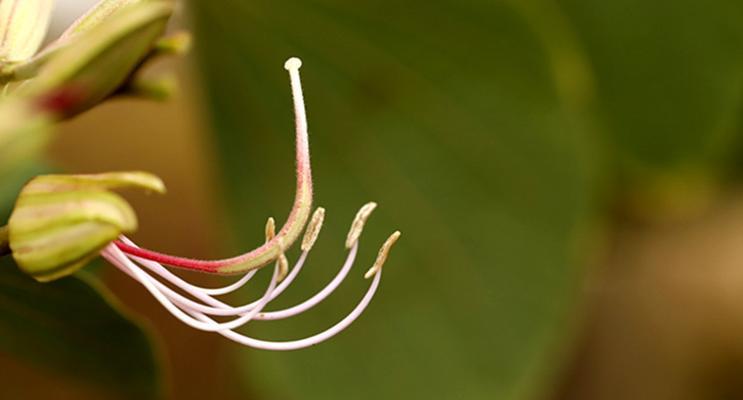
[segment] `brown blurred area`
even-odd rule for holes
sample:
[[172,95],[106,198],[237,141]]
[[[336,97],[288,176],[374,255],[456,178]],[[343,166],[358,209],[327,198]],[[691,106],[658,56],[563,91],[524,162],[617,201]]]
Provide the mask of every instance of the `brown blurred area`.
[[561,389],[553,398],[563,400],[622,400],[627,399],[652,400],[743,399],[743,277],[741,249],[743,242],[743,195],[739,189],[699,215],[683,220],[649,223],[626,223],[615,230],[605,260],[589,282],[587,296],[588,314],[567,367]]

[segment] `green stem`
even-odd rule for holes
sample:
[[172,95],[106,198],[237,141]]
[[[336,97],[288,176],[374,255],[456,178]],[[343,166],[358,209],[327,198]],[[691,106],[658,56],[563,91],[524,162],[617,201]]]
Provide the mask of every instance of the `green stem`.
[[11,251],[9,243],[8,227],[3,225],[0,229],[0,256],[8,255],[11,254]]

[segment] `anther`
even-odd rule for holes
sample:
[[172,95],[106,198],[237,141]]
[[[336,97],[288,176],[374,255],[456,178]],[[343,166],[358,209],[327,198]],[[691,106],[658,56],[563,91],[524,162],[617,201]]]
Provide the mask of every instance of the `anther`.
[[389,252],[392,247],[401,235],[400,231],[396,231],[387,239],[380,249],[377,257],[372,267],[367,271],[365,275],[365,280],[370,278],[380,271],[387,259],[389,254]]
[[363,230],[365,224],[371,214],[377,206],[377,203],[371,202],[364,205],[357,213],[352,224],[346,239],[345,246],[350,249],[357,241],[361,234]]
[[307,252],[311,250],[315,243],[317,239],[323,224],[325,213],[325,209],[319,206],[313,214],[310,222],[305,232],[301,245],[301,251]]
[[[277,278],[280,283],[285,277],[288,273],[288,260],[283,251],[284,251],[283,242],[280,245],[281,250],[280,254],[277,259],[279,269],[279,273]],[[266,224],[265,231],[266,242],[268,242],[275,237],[275,221],[273,217],[269,217]]]
[[266,242],[268,242],[275,237],[275,221],[273,217],[269,217],[266,224],[265,229],[265,238]]

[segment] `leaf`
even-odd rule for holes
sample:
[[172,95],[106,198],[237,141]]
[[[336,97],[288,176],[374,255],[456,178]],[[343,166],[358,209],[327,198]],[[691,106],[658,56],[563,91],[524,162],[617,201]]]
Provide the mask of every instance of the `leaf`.
[[[743,14],[743,3],[736,0],[659,2],[636,0],[600,2],[561,0],[561,5],[577,32],[594,68],[599,102],[599,110],[608,133],[609,149],[626,189],[653,192],[666,199],[650,211],[657,213],[692,202],[705,190],[718,184],[738,156],[742,133],[740,115],[743,105]],[[644,196],[639,203],[646,204],[654,199]]]
[[[38,283],[21,273],[8,256],[0,259],[0,352],[24,359],[40,367],[97,387],[122,398],[138,398],[147,399],[159,397],[160,391],[158,366],[148,337],[142,326],[123,313],[113,297],[96,279],[84,274],[45,284]],[[17,393],[14,388],[0,389],[0,397],[6,397],[2,392]]]
[[294,295],[296,301],[318,289],[331,275],[355,208],[372,199],[381,203],[362,240],[361,265],[339,293],[311,315],[295,321],[247,329],[258,336],[282,339],[297,338],[333,324],[361,297],[363,272],[373,261],[376,248],[397,227],[404,233],[388,262],[381,289],[370,310],[346,332],[327,344],[298,352],[278,354],[240,350],[241,377],[251,392],[265,393],[265,398],[305,399],[356,398],[517,399],[538,391],[543,377],[554,366],[556,346],[561,346],[584,251],[576,256],[577,242],[590,215],[593,192],[591,157],[597,150],[586,133],[580,103],[558,88],[572,86],[571,69],[556,71],[553,65],[565,49],[551,46],[533,27],[543,19],[551,25],[559,17],[550,10],[536,16],[502,3],[487,1],[399,2],[259,1],[222,3],[191,1],[197,51],[206,82],[229,209],[241,244],[259,242],[261,222],[268,213],[283,218],[291,202],[292,119],[288,83],[281,64],[290,56],[302,57],[316,185],[316,202],[329,210],[324,229]]

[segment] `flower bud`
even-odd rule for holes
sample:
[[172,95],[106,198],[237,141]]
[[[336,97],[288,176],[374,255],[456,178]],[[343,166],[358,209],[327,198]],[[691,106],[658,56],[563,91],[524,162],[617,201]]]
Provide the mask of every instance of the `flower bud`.
[[5,63],[9,63],[21,61],[31,58],[37,51],[46,35],[53,7],[53,0],[0,0],[0,60]]
[[91,175],[47,175],[34,178],[22,189],[8,223],[8,238],[13,257],[20,269],[37,280],[44,282],[60,278],[72,274],[97,255],[100,250],[123,233],[137,230],[137,218],[130,204],[109,189],[133,187],[161,193],[165,191],[162,181],[154,175],[142,172],[122,172]]
[[169,1],[157,0],[137,2],[126,6],[114,13],[106,14],[105,23],[85,24],[86,29],[80,29],[46,57],[35,78],[28,81],[16,90],[18,95],[38,98],[61,92],[74,94],[74,100],[58,111],[61,117],[73,116],[92,107],[105,99],[123,85],[152,50],[165,31],[166,25],[173,11],[173,6]]

